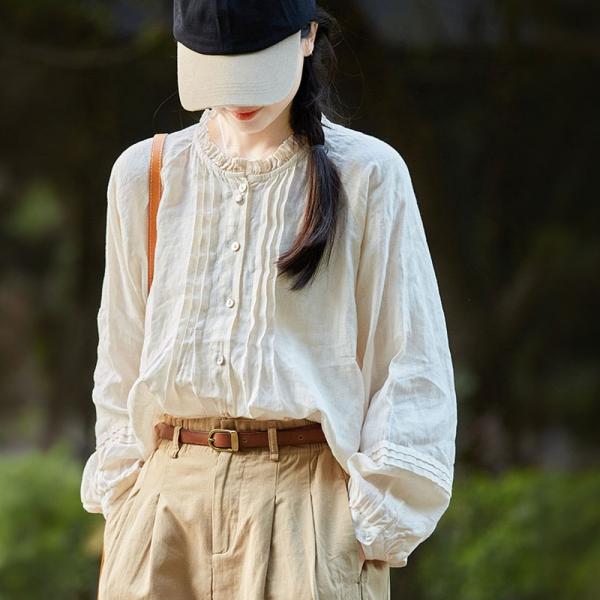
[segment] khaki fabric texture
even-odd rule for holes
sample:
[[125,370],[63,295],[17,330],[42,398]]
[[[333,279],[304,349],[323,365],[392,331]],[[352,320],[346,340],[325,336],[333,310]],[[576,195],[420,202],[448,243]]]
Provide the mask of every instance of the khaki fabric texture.
[[[109,514],[104,531],[104,562],[99,581],[98,600],[182,599],[255,600],[267,599],[288,600],[390,600],[390,565],[383,561],[361,561],[348,502],[348,476],[336,460],[326,442],[277,447],[272,434],[270,448],[254,448],[237,452],[220,452],[205,446],[160,439],[154,451],[144,464],[135,483]],[[189,429],[206,430],[217,427],[241,431],[296,427],[312,423],[306,419],[266,420],[226,417],[181,418],[165,414],[159,420]]]

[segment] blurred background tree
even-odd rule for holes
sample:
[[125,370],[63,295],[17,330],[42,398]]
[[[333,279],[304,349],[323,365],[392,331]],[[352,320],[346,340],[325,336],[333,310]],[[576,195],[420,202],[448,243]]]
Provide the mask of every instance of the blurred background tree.
[[[455,367],[459,410],[456,495],[434,536],[414,552],[406,569],[393,570],[393,596],[418,599],[485,600],[600,597],[592,574],[600,568],[598,487],[600,370],[598,366],[600,241],[596,231],[599,218],[595,179],[600,97],[600,4],[578,0],[549,0],[543,3],[485,0],[337,0],[321,4],[340,20],[345,35],[338,47],[340,109],[333,119],[387,141],[401,153],[411,170],[444,303]],[[83,544],[87,522],[101,528],[103,519],[82,512],[72,479],[69,502],[55,492],[62,479],[35,478],[44,458],[62,464],[53,449],[66,445],[80,466],[94,447],[91,389],[97,339],[96,320],[103,266],[106,187],[111,165],[124,148],[159,131],[175,131],[196,122],[200,114],[183,111],[177,96],[175,45],[171,33],[171,1],[30,0],[18,3],[0,0],[0,64],[3,143],[0,148],[0,279],[0,444],[7,461],[31,461],[17,477],[10,466],[0,467],[0,487],[18,486],[23,499],[2,512],[29,511],[37,521],[50,510],[37,497],[71,506],[71,524],[62,530]],[[0,598],[37,597],[25,583],[19,593],[12,538],[0,528]],[[84,581],[73,571],[73,588],[62,587],[60,598],[92,598],[98,555],[86,552],[87,570],[57,551],[57,579],[71,568],[88,574]],[[38,539],[23,556],[24,573],[46,563],[47,550]],[[45,590],[53,589],[52,570],[47,570]]]

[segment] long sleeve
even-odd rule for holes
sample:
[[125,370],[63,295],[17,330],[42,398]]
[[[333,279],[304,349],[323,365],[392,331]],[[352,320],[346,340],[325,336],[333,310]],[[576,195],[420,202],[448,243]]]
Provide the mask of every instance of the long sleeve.
[[143,223],[135,223],[138,215],[133,213],[133,205],[141,199],[131,197],[120,174],[127,159],[127,152],[123,152],[112,167],[107,190],[106,235],[105,242],[105,267],[99,311],[97,317],[98,334],[97,361],[94,372],[92,398],[96,412],[95,434],[96,447],[84,466],[80,490],[82,505],[87,512],[102,513],[106,518],[114,505],[133,484],[143,464],[142,458],[131,429],[127,403],[129,390],[137,376],[144,335],[144,317],[146,297],[144,282],[147,275],[140,247],[139,231]]
[[362,427],[359,450],[348,459],[350,508],[356,531],[367,558],[388,561],[392,567],[405,567],[410,553],[431,534],[450,503],[453,478],[457,416],[453,371],[445,320],[435,274],[408,168],[399,154],[395,152],[393,157],[376,166],[370,176],[367,195],[367,217],[357,278],[356,295],[358,314],[358,344],[361,369],[369,401]]

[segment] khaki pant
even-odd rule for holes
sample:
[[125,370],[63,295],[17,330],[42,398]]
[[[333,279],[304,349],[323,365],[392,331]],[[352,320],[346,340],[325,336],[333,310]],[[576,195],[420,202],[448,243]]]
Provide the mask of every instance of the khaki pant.
[[[390,571],[388,562],[367,560],[362,566],[348,506],[347,475],[336,460],[326,442],[289,446],[250,449],[232,453],[216,451],[210,447],[161,439],[156,449],[144,464],[135,484],[109,515],[104,532],[104,561],[99,582],[99,600],[194,600],[199,599],[234,600],[388,600],[390,596]],[[265,420],[219,417],[181,418],[163,414],[161,420],[190,429],[208,430],[217,427],[243,430],[293,427],[313,423],[307,419]]]

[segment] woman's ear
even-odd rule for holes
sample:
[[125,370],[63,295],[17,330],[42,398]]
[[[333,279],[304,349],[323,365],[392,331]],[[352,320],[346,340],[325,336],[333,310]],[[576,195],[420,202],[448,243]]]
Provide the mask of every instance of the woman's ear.
[[315,21],[311,21],[311,30],[308,37],[302,39],[303,48],[303,52],[305,57],[311,55],[314,49],[314,42],[316,37],[316,33],[318,28],[318,23]]

